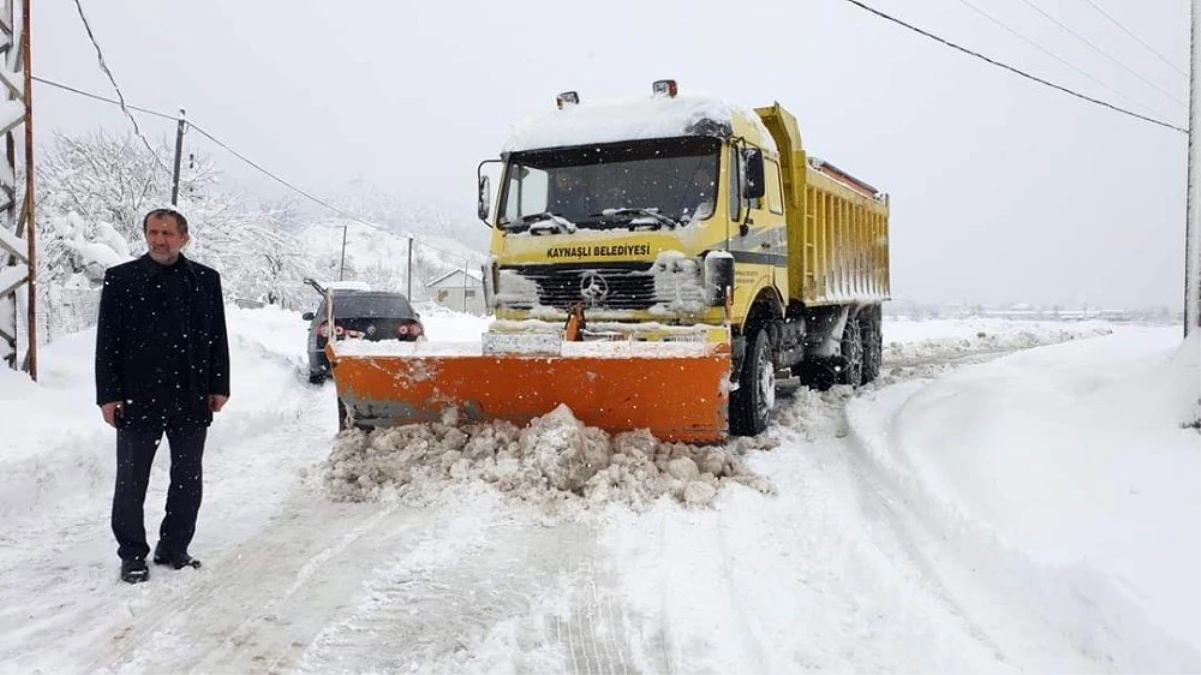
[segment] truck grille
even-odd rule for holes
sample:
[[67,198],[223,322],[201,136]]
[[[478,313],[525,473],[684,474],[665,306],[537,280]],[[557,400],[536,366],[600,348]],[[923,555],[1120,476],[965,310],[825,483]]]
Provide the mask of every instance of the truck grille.
[[[630,263],[618,265],[592,266],[569,268],[561,266],[527,266],[507,268],[536,283],[539,304],[565,310],[578,303],[583,303],[586,308],[593,307],[620,310],[644,310],[655,304],[655,285],[651,263]],[[511,304],[516,308],[520,308],[516,302]]]

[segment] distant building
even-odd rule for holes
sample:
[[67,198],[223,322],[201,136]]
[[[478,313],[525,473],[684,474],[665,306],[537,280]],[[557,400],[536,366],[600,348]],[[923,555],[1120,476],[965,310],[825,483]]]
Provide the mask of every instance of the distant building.
[[453,310],[482,316],[488,314],[484,296],[482,279],[474,274],[461,269],[457,269],[426,283],[426,287],[433,300],[443,306]]

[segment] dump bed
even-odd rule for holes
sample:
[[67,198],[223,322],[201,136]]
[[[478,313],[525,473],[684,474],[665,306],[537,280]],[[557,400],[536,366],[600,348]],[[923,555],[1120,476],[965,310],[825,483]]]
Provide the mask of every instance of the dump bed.
[[808,306],[857,303],[877,303],[890,298],[889,251],[889,199],[872,186],[827,162],[807,155],[803,148],[795,117],[779,105],[755,109],[774,138],[779,149],[787,210],[789,273],[789,297],[801,299]]

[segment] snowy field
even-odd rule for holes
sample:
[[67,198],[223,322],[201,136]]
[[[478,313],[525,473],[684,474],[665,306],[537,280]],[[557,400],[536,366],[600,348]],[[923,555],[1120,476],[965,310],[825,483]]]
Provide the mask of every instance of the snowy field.
[[[202,570],[152,570],[149,584],[121,584],[108,519],[113,479],[113,439],[92,402],[92,331],[60,339],[42,351],[40,384],[0,369],[0,576],[0,672],[795,672],[799,671],[1044,672],[1199,672],[1201,657],[1201,435],[1182,427],[1200,393],[1201,344],[1180,345],[1180,328],[986,320],[887,323],[882,380],[856,393],[799,391],[781,401],[768,434],[709,449],[662,445],[639,435],[611,438],[559,413],[530,428],[433,426],[389,435],[335,437],[334,390],[305,381],[304,323],[295,313],[229,308],[234,396],[211,430],[205,465],[206,497],[191,552],[206,563]],[[429,340],[471,341],[486,321],[423,306]],[[159,459],[147,500],[147,530],[154,538],[165,494],[167,460]],[[606,473],[579,474],[581,459],[607,464]]]

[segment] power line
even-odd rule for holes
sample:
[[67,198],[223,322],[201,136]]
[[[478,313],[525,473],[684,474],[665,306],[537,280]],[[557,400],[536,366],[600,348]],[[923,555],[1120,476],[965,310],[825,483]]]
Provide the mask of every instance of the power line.
[[100,68],[104,72],[116,93],[118,97],[118,102],[123,112],[132,124],[135,133],[141,140],[161,168],[169,174],[173,173],[162,161],[140,130],[136,120],[127,107],[123,95],[112,72],[107,65],[100,47],[84,11],[80,0],[75,0],[75,5],[88,36],[96,52]]
[[[190,121],[189,126],[194,130],[247,164],[286,187],[316,203],[346,218],[371,227],[379,229],[381,226],[354,215],[323,200],[288,182],[229,146],[203,128]],[[414,237],[413,239],[423,246],[458,258],[466,258],[465,256],[421,242]]]
[[235,150],[207,131],[193,122],[188,122],[191,128],[245,163],[289,189],[322,206],[333,212],[360,223],[374,227],[378,226],[341,209],[311,194],[282,178]]
[[[311,194],[287,181],[235,150],[194,122],[189,122],[189,127],[258,171],[308,199],[338,214],[361,223],[374,227],[378,226],[342,210]],[[95,100],[121,106],[127,113],[131,110],[177,122],[178,117],[150,109],[129,105],[121,101],[112,99],[34,75],[33,79],[40,83]]]
[[[89,92],[64,84],[33,75],[32,79],[37,82],[88,98],[107,103],[117,105],[121,105],[120,101]],[[133,105],[125,105],[127,109],[176,122],[178,118],[169,114]]]
[[[313,195],[273,173],[261,165],[235,150],[206,130],[192,122],[187,122],[191,128],[248,165],[296,193],[337,214],[365,225],[377,228],[381,226],[351,214]],[[171,121],[178,121],[177,117],[155,110],[128,104],[38,76],[32,76],[33,80],[45,85],[98,101],[115,105],[120,105],[124,108]],[[453,257],[467,259],[467,256],[422,242],[415,237],[411,237],[420,245]]]
[[1065,31],[1072,35],[1098,53],[1150,86],[1154,88],[1173,100],[1179,105],[1187,110],[1187,103],[1132,69],[1124,63],[1100,48],[1092,42],[1079,34],[1039,7],[1030,0],[1021,0],[1027,5]]
[[1115,105],[1083,94],[1033,75],[942,38],[871,7],[859,0],[845,0],[850,3],[881,18],[885,19],[958,51],[969,55],[1025,78],[1075,97],[1149,123],[1186,133],[1187,129]]
[[1164,63],[1180,74],[1189,77],[1188,73],[1170,61],[1148,43],[1144,41],[1096,4],[1091,0],[1084,0],[1098,12],[1157,57]]
[[1136,101],[1094,76],[1090,74],[1031,39],[984,11],[967,0],[958,0],[963,4],[1013,35],[1072,69],[1106,89],[1129,102],[1146,110],[1153,110],[1153,109]]

